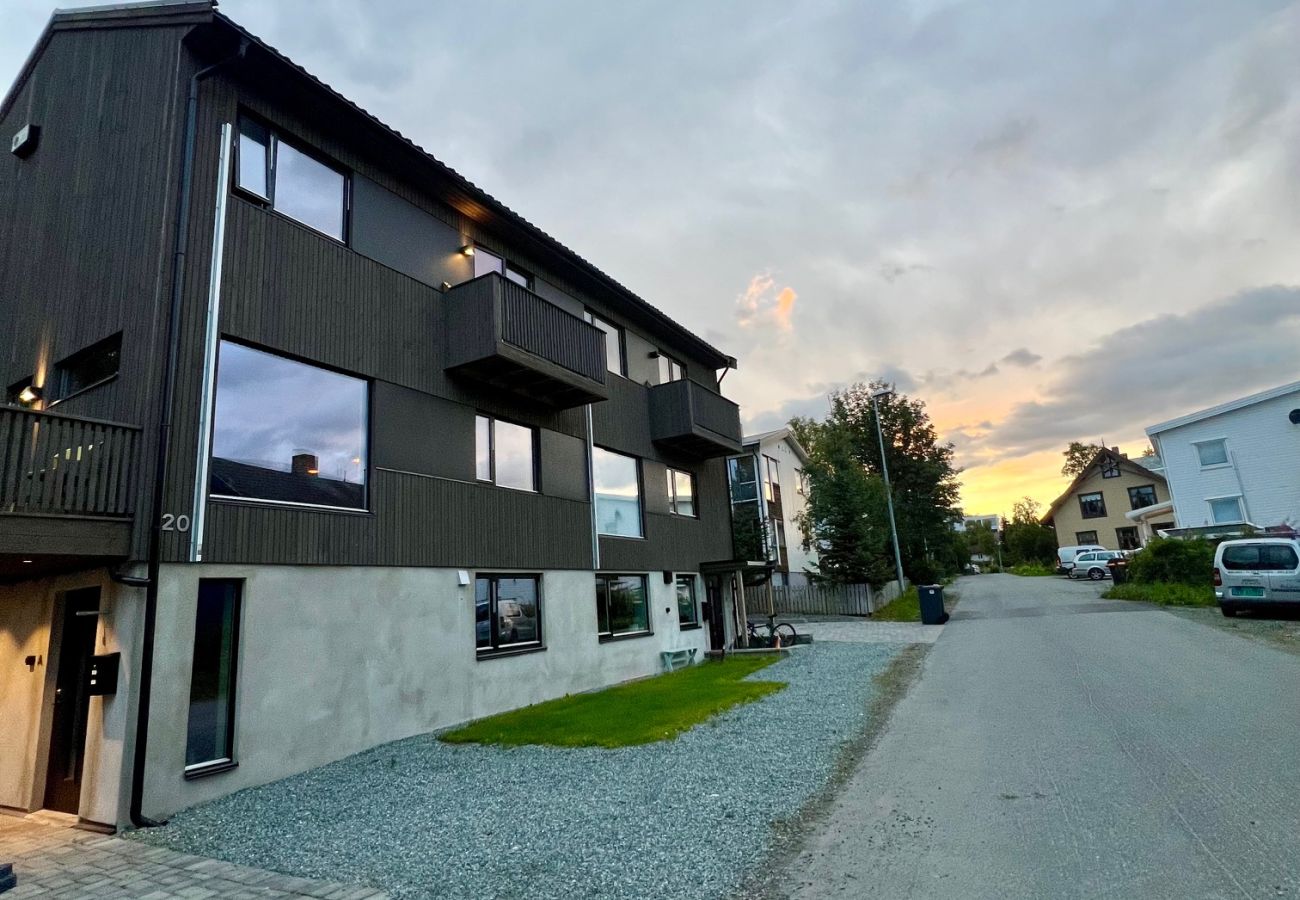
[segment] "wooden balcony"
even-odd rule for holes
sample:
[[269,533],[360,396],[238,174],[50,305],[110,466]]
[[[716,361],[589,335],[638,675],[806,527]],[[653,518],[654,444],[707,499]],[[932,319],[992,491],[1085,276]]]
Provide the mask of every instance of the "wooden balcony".
[[741,433],[738,405],[690,380],[684,379],[652,387],[649,393],[651,436],[655,443],[670,450],[699,458],[709,458],[742,452]]
[[560,410],[607,399],[605,343],[603,331],[498,274],[489,274],[460,285],[447,292],[447,370]]
[[12,580],[84,566],[86,561],[122,559],[129,554],[135,498],[135,473],[141,430],[138,426],[0,405],[0,580]]

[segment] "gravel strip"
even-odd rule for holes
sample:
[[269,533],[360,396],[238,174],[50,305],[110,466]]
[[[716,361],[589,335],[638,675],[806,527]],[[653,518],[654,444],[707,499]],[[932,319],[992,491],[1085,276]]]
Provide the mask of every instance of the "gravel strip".
[[750,677],[786,681],[789,687],[762,700],[732,710],[670,742],[615,750],[444,745],[430,734],[388,744],[298,776],[256,788],[177,814],[166,827],[130,833],[134,840],[293,874],[383,887],[395,897],[663,898],[724,896],[733,890],[770,845],[773,823],[793,815],[830,777],[841,745],[866,728],[874,676],[883,671],[900,648],[881,644],[822,643],[798,648],[788,657]]

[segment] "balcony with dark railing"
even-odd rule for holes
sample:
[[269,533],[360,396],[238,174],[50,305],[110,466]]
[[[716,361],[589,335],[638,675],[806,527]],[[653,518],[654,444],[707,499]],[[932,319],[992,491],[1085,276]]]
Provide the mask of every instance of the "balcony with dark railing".
[[498,274],[489,274],[454,287],[446,293],[447,325],[447,370],[562,410],[607,399],[605,341],[603,331]]
[[0,581],[65,569],[86,558],[121,559],[129,554],[135,498],[135,472],[141,429],[133,425],[0,405]]
[[649,393],[651,436],[655,443],[670,450],[699,458],[707,458],[738,453],[742,451],[739,411],[735,403],[693,381],[683,379],[652,387]]

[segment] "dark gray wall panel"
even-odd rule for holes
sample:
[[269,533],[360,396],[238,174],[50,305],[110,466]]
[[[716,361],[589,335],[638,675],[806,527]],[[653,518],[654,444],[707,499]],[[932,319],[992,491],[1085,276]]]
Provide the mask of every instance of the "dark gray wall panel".
[[586,311],[582,302],[576,299],[540,277],[535,277],[533,289],[535,293],[554,304],[577,316],[582,317]]
[[352,216],[351,245],[356,251],[433,287],[439,287],[444,281],[456,283],[462,275],[464,258],[460,251],[464,241],[458,230],[363,176],[355,175],[352,184]]
[[270,564],[484,567],[536,569],[582,569],[591,567],[589,506],[583,503],[488,486],[379,470],[373,475],[371,502],[379,516],[211,502],[205,560]]
[[584,440],[542,428],[539,433],[542,491],[549,496],[585,502],[588,497],[588,479],[586,445]]
[[[696,571],[701,563],[732,558],[730,510],[723,460],[711,460],[697,468],[697,498],[700,514],[697,519],[650,511],[650,497],[653,492],[666,497],[663,467],[652,463],[643,464],[643,475],[646,485],[645,540],[604,537],[600,539],[600,568],[607,571]],[[657,476],[658,484],[650,483]]]
[[628,380],[644,385],[653,385],[658,383],[658,360],[650,357],[650,353],[657,351],[657,346],[634,332],[626,331],[624,337]]
[[371,459],[374,466],[421,474],[471,481],[475,480],[475,409],[427,394],[378,380],[373,386]]

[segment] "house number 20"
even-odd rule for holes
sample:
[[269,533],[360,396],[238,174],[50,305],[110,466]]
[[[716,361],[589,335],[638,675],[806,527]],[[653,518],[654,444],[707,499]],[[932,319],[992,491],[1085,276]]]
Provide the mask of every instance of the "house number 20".
[[167,532],[173,531],[180,532],[188,532],[190,528],[190,517],[184,514],[176,515],[169,513],[165,513],[162,518],[162,531]]

